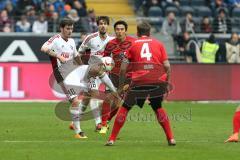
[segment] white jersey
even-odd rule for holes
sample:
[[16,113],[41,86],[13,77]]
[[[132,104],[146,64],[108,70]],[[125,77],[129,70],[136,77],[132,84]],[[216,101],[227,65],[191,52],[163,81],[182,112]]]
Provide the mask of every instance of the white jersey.
[[[87,92],[89,88],[89,80],[90,80],[88,76],[89,69],[89,65],[81,65],[75,69],[67,75],[67,76],[64,80],[64,84],[68,86],[72,86],[75,90],[78,90],[78,94],[80,92],[82,91],[86,91]],[[80,88],[80,91],[79,90]]]
[[107,37],[103,40],[100,38],[99,33],[100,32],[96,32],[89,35],[85,38],[78,51],[81,53],[83,53],[88,49],[90,49],[90,58],[88,62],[89,64],[93,64],[97,62],[99,62],[99,58],[103,57],[103,53],[106,45],[110,40],[114,39],[114,37],[107,35]]
[[[78,53],[76,47],[75,42],[72,38],[68,38],[68,40],[67,41],[62,38],[60,34],[57,34],[52,37],[46,42],[44,44],[48,49],[52,50],[58,55],[60,55],[66,58],[68,62],[70,60],[71,60],[78,55]],[[56,67],[60,67],[61,66],[61,62],[55,57],[51,57],[51,62],[54,68]]]

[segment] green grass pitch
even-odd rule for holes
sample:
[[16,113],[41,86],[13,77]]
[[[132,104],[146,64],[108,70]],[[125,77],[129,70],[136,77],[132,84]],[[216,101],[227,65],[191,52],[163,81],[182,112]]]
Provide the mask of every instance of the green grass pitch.
[[177,146],[173,147],[168,146],[162,129],[155,120],[153,113],[149,106],[145,105],[144,109],[141,110],[137,107],[130,111],[128,119],[120,133],[119,139],[115,144],[115,146],[109,147],[104,146],[109,134],[104,136],[94,132],[94,120],[82,122],[82,128],[86,133],[89,138],[84,140],[78,140],[73,138],[73,131],[68,129],[69,122],[63,121],[56,117],[54,111],[55,103],[0,103],[0,160],[57,160],[68,159],[91,160],[150,160],[154,159],[161,160],[200,160],[204,159],[219,160],[225,159],[238,160],[239,156],[240,144],[238,143],[224,144],[223,141],[232,133],[232,117],[237,105],[220,103],[216,104],[199,104],[187,102],[169,102],[164,104],[171,120],[172,127],[177,142]]

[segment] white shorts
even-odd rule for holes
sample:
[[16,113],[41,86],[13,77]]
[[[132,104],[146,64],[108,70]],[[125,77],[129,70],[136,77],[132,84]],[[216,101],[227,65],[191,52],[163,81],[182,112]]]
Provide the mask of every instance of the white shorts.
[[88,73],[88,69],[89,65],[82,65],[78,67],[70,73],[67,76],[64,80],[64,85],[68,86],[65,88],[73,88],[75,91],[76,92],[75,95],[71,95],[68,97],[73,97],[73,98],[77,96],[82,92],[88,92],[89,90],[88,82],[87,77],[86,79]]
[[96,78],[91,77],[93,78],[90,78],[89,84],[89,88],[92,90],[99,90],[99,88],[102,82],[99,78],[100,77],[94,77]]

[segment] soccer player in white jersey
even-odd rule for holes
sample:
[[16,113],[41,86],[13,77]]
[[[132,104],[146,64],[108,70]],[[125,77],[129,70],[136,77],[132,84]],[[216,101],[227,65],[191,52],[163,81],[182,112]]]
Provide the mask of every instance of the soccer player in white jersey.
[[[43,52],[49,55],[51,60],[54,75],[57,82],[61,87],[64,93],[65,93],[71,104],[70,111],[72,113],[78,110],[79,110],[79,102],[77,94],[74,88],[68,86],[64,84],[64,80],[69,73],[69,68],[74,66],[76,61],[80,66],[82,64],[81,59],[76,49],[76,46],[74,41],[71,37],[71,35],[73,31],[73,26],[74,22],[70,19],[64,18],[60,23],[60,27],[61,33],[56,35],[52,37],[42,45],[41,50]],[[79,135],[78,138],[87,138],[84,133],[81,129],[80,126],[80,122],[78,121],[79,117],[73,116],[72,115],[72,119],[74,124],[76,134]]]
[[[92,90],[89,86],[90,79],[95,77],[99,77],[100,81],[104,83],[109,89],[110,93],[106,94],[103,98],[108,101],[113,100],[113,101],[118,104],[122,102],[118,94],[116,89],[107,74],[106,71],[111,71],[114,66],[114,62],[112,58],[110,57],[102,57],[97,60],[96,58],[96,63],[89,65],[81,65],[70,72],[64,80],[64,84],[68,86],[73,86],[79,88],[79,93],[83,93],[83,98],[79,105],[79,106],[76,111],[71,111],[71,116],[76,117],[75,121],[80,121],[81,119],[79,118],[83,118],[84,114],[84,113],[91,98],[91,93],[90,93]],[[79,134],[76,134],[75,137],[77,138],[81,138]],[[76,131],[75,125],[73,120],[74,125],[73,129]]]
[[[103,52],[107,43],[115,37],[113,37],[109,36],[107,32],[108,31],[109,21],[109,17],[105,16],[100,16],[97,18],[98,32],[94,33],[91,34],[86,37],[83,42],[79,48],[78,52],[81,54],[84,54],[87,49],[90,49],[90,58],[88,62],[89,65],[96,63],[96,60],[101,57],[103,57]],[[96,127],[96,131],[100,131],[101,127],[101,119],[99,107],[102,103],[102,101],[97,99],[91,99],[90,101],[90,105],[92,112],[93,110],[93,115],[95,118]],[[91,84],[91,89],[94,90],[98,90],[101,82],[97,76],[96,78],[92,79]]]

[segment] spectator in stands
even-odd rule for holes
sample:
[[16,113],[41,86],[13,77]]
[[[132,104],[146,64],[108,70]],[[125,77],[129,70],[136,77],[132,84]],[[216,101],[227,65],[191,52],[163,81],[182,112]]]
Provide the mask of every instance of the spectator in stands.
[[56,11],[55,10],[54,5],[49,3],[48,5],[46,2],[45,7],[44,13],[46,18],[46,19],[50,19],[51,18],[53,13],[55,12],[59,13]]
[[143,14],[146,16],[148,16],[148,12],[151,7],[156,6],[161,8],[163,6],[161,4],[163,0],[147,0],[143,1]]
[[11,18],[10,19],[6,10],[2,10],[0,14],[0,31],[4,31],[3,30],[4,27],[6,31],[8,31],[8,27],[11,31],[13,27],[13,20]]
[[201,32],[204,33],[211,33],[212,32],[212,28],[209,17],[208,16],[204,16],[206,17],[203,17],[201,24]]
[[145,1],[146,3],[146,0],[145,0],[134,0],[134,12],[137,14],[140,9],[141,11],[141,7],[143,7]]
[[221,42],[220,40],[219,47],[219,48],[216,54],[215,62],[218,63],[226,63],[227,62],[226,59],[226,55],[225,42]]
[[80,16],[79,18],[77,11],[75,9],[71,9],[73,10],[70,10],[69,15],[68,13],[67,17],[74,21],[74,32],[80,32],[81,31],[81,27]]
[[25,10],[26,12],[26,7],[31,6],[35,7],[34,6],[34,2],[31,0],[18,0],[16,8],[17,8],[16,13],[17,11],[17,15],[21,15],[24,14]]
[[240,48],[239,37],[237,33],[233,33],[232,32],[231,37],[229,41],[225,43],[226,59],[228,63],[240,63]]
[[34,8],[38,11],[42,9],[42,1],[44,0],[32,0],[34,5]]
[[201,50],[201,58],[199,62],[204,63],[215,63],[216,61],[216,54],[219,48],[219,46],[216,42],[214,34],[210,34],[209,38],[202,43]]
[[221,8],[223,8],[227,9],[227,4],[223,2],[225,1],[222,0],[216,0],[210,4],[210,8],[211,8],[213,13],[217,10]]
[[166,19],[164,20],[161,31],[164,35],[171,35],[175,38],[176,37],[181,33],[181,29],[179,21],[175,18],[175,13],[173,12],[169,12]]
[[16,11],[11,2],[7,1],[5,8],[5,9],[10,17],[12,17],[16,15]]
[[46,19],[45,18],[44,14],[40,14],[38,17],[38,20],[34,21],[32,28],[32,32],[35,33],[41,34],[42,33],[47,33],[48,29],[48,23]]
[[22,15],[20,20],[18,21],[17,22],[15,27],[15,31],[18,32],[30,32],[31,30],[31,25],[29,21],[28,23],[27,17],[24,15]]
[[52,15],[52,17],[48,19],[48,32],[59,32],[59,28],[58,28],[60,20],[59,16],[57,12],[53,12]]
[[89,23],[88,21],[89,27],[89,33],[92,33],[97,32],[98,28],[96,20],[96,15],[94,9],[89,9],[88,12],[88,19]]
[[183,32],[195,32],[195,23],[192,17],[192,14],[191,13],[187,13],[181,24],[182,33]]
[[190,38],[190,36],[189,32],[184,32],[181,43],[179,45],[179,51],[181,56],[182,54],[185,58],[186,62],[190,63],[194,62],[198,62],[197,60],[197,56],[195,55],[200,54],[200,50],[198,45],[196,41],[195,40]]
[[30,22],[30,23],[32,27],[33,23],[37,18],[36,14],[36,10],[31,6],[32,7],[28,7],[26,10],[26,14],[28,22]]
[[231,33],[232,25],[231,27],[231,22],[230,20],[226,15],[225,9],[220,9],[218,12],[218,16],[214,19],[213,24],[213,28],[214,28],[213,32],[218,33]]
[[56,0],[52,3],[54,7],[54,11],[58,12],[59,16],[62,17],[66,16],[67,14],[65,10],[64,11],[65,2],[61,0]]
[[9,32],[13,32],[13,30],[11,26],[11,24],[7,23],[3,26],[2,32],[9,33]]
[[74,0],[73,3],[72,8],[76,10],[78,14],[79,17],[86,17],[87,15],[87,11],[85,7],[84,7],[82,3],[81,4],[79,0]]
[[72,8],[69,4],[65,4],[64,9],[67,14],[69,13]]

